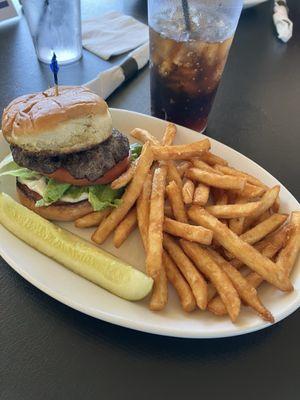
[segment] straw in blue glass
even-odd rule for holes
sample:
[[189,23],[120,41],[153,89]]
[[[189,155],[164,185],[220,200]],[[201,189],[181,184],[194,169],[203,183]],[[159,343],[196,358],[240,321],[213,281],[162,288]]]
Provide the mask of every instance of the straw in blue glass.
[[51,61],[50,68],[54,76],[54,80],[55,94],[57,96],[59,95],[58,88],[58,75],[57,75],[59,70],[59,66],[57,60],[56,55],[57,54],[53,53],[53,56]]

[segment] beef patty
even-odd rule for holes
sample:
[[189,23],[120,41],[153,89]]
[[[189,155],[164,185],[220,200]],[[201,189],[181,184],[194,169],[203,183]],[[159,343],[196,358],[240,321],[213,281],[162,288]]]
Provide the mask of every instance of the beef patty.
[[105,141],[87,150],[63,155],[38,155],[27,151],[17,146],[11,146],[12,155],[16,163],[21,166],[43,174],[48,174],[52,173],[61,167],[66,169],[74,178],[81,179],[85,178],[91,181],[98,179],[119,162],[128,156],[129,152],[129,142],[127,137],[117,130],[113,128],[112,135]]

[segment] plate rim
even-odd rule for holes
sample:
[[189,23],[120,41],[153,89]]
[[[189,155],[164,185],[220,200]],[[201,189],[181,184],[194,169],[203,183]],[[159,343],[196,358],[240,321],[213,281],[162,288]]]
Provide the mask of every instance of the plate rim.
[[[187,339],[213,339],[238,336],[247,334],[268,328],[278,323],[296,311],[300,306],[300,296],[296,297],[293,301],[291,306],[286,310],[277,314],[275,323],[272,324],[259,319],[255,325],[248,328],[242,328],[235,331],[222,332],[208,332],[206,335],[202,330],[199,335],[197,332],[186,332],[181,329],[171,328],[164,326],[155,327],[151,324],[130,319],[120,316],[108,313],[102,310],[98,310],[94,312],[91,308],[82,306],[77,302],[52,289],[35,279],[32,275],[28,274],[21,268],[20,268],[12,258],[6,254],[5,250],[0,242],[0,255],[7,263],[14,270],[28,282],[47,295],[67,306],[73,309],[89,316],[112,324],[118,326],[150,334]],[[281,185],[297,203],[300,209],[300,204],[288,189],[278,181],[279,180],[250,158],[221,142],[204,134],[199,134],[200,137],[209,138],[214,143],[219,144],[234,152],[238,156],[249,160],[270,177],[277,180]],[[146,118],[158,120],[167,123],[167,121],[134,111],[109,107],[110,111],[119,113],[132,114]],[[3,142],[3,137],[1,134],[0,142]],[[194,132],[190,129],[183,127],[183,128]],[[232,329],[236,329],[234,323]],[[0,226],[5,230],[4,226]]]
[[243,9],[245,9],[253,7],[263,3],[269,0],[243,0]]

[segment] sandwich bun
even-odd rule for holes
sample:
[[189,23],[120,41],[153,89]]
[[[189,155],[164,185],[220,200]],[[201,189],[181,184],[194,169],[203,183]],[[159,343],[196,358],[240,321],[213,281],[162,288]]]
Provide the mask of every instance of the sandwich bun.
[[112,134],[112,119],[106,103],[103,99],[86,88],[81,86],[59,86],[59,96],[56,96],[53,88],[40,93],[29,94],[17,98],[10,103],[4,110],[2,118],[2,131],[6,140],[11,144],[33,153],[64,154],[81,151],[99,144],[107,139]]
[[20,203],[31,210],[43,217],[49,220],[69,222],[69,221],[73,221],[93,211],[91,204],[86,200],[77,203],[73,203],[53,204],[48,206],[42,207],[36,207],[35,204],[36,200],[28,195],[27,191],[24,191],[22,185],[17,185],[17,193]]

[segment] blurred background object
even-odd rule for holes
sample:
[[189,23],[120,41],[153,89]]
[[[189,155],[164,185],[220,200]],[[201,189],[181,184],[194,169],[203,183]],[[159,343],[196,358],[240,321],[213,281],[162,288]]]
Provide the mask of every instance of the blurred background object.
[[18,14],[13,2],[10,0],[0,0],[0,22],[3,21],[5,21],[14,18],[18,16]]
[[78,60],[82,54],[81,31],[81,17],[80,0],[22,0],[23,9],[31,34],[38,59],[45,63],[50,63],[54,51],[60,64],[67,64]]
[[105,99],[112,93],[121,85],[135,76],[138,72],[141,69],[148,63],[149,57],[149,46],[148,42],[129,53],[128,55],[122,63],[116,66],[114,66],[104,71],[100,72],[96,78],[84,84],[87,87],[92,91]]
[[291,20],[289,19],[288,14],[288,8],[287,4],[285,0],[274,0],[274,8],[273,21],[275,25],[278,34],[278,38],[285,43],[289,41],[292,36],[293,32],[293,24]]
[[247,8],[255,6],[268,0],[243,0],[243,8]]
[[110,57],[125,53],[143,44],[149,40],[148,26],[128,15],[125,15],[117,11],[111,11],[95,17],[87,19],[83,19],[82,24],[82,38],[83,46],[87,49],[107,61]]

